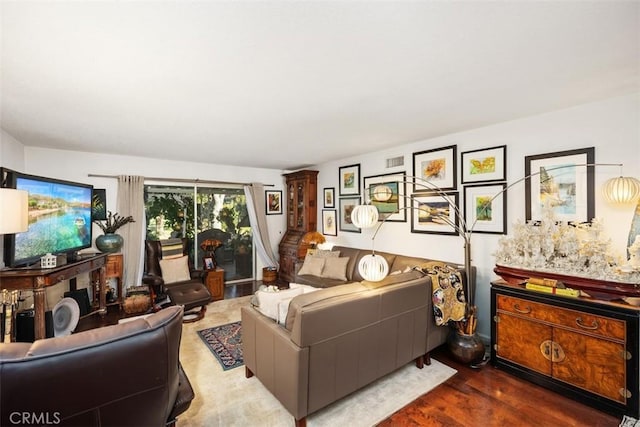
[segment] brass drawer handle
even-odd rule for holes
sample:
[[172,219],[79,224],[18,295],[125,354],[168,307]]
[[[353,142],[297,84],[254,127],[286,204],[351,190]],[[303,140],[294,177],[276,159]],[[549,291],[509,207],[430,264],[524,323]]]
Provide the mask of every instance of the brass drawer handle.
[[593,320],[591,327],[582,323],[583,321],[581,317],[577,317],[579,318],[576,318],[576,325],[584,329],[590,330],[594,330],[598,329],[599,325],[597,321],[598,320]]
[[518,303],[517,303],[515,304],[514,305],[514,310],[519,313],[522,314],[530,314],[532,310],[531,309],[528,305],[525,309],[521,309]]

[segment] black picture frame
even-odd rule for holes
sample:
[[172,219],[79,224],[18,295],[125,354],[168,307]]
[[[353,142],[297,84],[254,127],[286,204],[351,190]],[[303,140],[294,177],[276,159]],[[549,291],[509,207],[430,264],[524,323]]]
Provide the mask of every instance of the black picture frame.
[[435,192],[440,191],[444,192],[457,190],[457,145],[442,147],[413,153],[413,176],[416,177],[413,187],[413,193]]
[[350,218],[351,212],[353,208],[361,203],[361,199],[360,196],[355,196],[351,197],[343,197],[339,199],[339,227],[340,231],[359,233],[361,233],[361,229],[357,227],[352,223]]
[[554,214],[556,220],[571,222],[590,222],[595,216],[595,175],[594,171],[595,157],[595,147],[586,148],[533,155],[525,157],[525,200],[526,220],[538,221],[542,218],[541,211],[545,202],[555,203]]
[[327,187],[323,189],[323,204],[324,208],[335,208],[335,188],[333,187]]
[[95,189],[95,187],[92,191],[92,220],[106,220],[107,218],[106,189]]
[[322,209],[322,234],[332,236],[337,236],[337,218],[335,209]]
[[344,166],[339,168],[339,195],[343,196],[360,195],[360,164],[354,164],[352,165]]
[[506,145],[499,146],[480,149],[467,151],[461,153],[461,179],[463,185],[475,183],[482,183],[506,181],[507,151]]
[[506,234],[507,230],[507,200],[506,183],[489,183],[487,184],[469,185],[464,187],[464,214],[467,230],[473,233],[498,234]]
[[283,213],[282,204],[282,190],[265,190],[265,211],[266,215],[279,215]]
[[[365,201],[369,201],[379,210],[379,221],[394,222],[406,222],[406,202],[407,198],[406,193],[406,172],[397,172],[364,177],[363,181]],[[378,200],[374,193],[381,187],[390,192],[388,200]]]
[[[411,225],[411,233],[418,233],[435,234],[446,235],[459,235],[458,229],[460,225],[459,216],[459,201],[458,192],[449,192],[440,194],[432,193],[412,194]],[[444,214],[454,226],[443,221],[439,217]]]

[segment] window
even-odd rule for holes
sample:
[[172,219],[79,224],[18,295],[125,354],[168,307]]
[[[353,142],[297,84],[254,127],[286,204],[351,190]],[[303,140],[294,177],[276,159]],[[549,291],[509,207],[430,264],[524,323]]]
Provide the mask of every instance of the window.
[[219,267],[224,269],[225,282],[253,280],[254,253],[253,248],[253,237],[246,206],[244,191],[241,186],[212,187],[206,186],[174,186],[166,185],[145,185],[145,202],[147,226],[146,239],[165,239],[175,237],[188,237],[191,246],[190,257],[196,268],[201,268],[205,254],[199,246],[201,242],[207,239],[216,239],[221,241],[223,245],[215,250],[215,258]]

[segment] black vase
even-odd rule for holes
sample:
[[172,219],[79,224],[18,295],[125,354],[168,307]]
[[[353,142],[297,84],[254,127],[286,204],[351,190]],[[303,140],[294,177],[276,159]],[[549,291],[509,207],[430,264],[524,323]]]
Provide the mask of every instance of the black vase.
[[448,347],[454,359],[459,362],[465,364],[475,364],[480,362],[483,360],[485,353],[485,348],[484,344],[476,334],[464,334],[454,329],[449,335],[447,341]]

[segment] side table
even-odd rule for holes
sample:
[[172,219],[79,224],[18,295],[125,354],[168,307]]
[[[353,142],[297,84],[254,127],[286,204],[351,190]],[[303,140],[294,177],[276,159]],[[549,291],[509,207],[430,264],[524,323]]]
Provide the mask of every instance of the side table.
[[216,268],[218,269],[206,271],[205,276],[205,283],[212,297],[212,301],[215,301],[224,299],[224,270],[220,268]]
[[[117,296],[115,299],[106,302],[106,306],[117,304],[121,308],[124,300],[123,289],[123,253],[109,253],[107,256],[105,266],[105,279],[115,278],[117,283]],[[97,275],[94,271],[93,278],[94,283],[97,282]],[[94,292],[94,295],[98,296],[99,292]],[[96,301],[94,297],[94,305]]]

